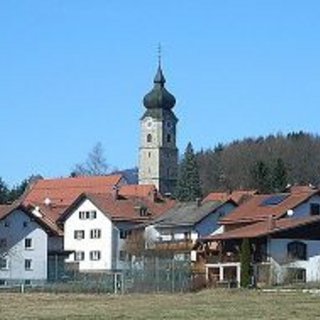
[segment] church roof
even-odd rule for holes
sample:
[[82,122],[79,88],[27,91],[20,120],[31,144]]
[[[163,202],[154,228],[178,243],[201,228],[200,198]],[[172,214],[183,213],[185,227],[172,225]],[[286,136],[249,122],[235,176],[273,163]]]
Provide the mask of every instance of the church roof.
[[173,108],[176,102],[175,98],[171,93],[166,90],[165,86],[164,86],[166,81],[164,76],[163,73],[161,66],[159,64],[157,72],[154,79],[154,86],[152,90],[146,95],[145,96],[143,100],[144,106],[148,109],[165,109],[169,110]]

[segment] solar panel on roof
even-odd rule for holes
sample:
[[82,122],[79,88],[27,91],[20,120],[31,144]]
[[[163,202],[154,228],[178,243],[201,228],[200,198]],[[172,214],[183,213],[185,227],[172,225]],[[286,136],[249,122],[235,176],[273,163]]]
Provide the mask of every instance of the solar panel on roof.
[[261,206],[270,206],[277,205],[284,201],[288,196],[287,194],[279,194],[277,195],[273,195],[262,201]]

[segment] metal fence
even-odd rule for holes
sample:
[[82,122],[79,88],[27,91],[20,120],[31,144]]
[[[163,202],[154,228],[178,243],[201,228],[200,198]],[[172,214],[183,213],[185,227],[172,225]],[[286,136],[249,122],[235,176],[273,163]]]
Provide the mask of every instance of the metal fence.
[[117,270],[106,272],[85,273],[77,271],[76,268],[66,267],[63,261],[54,261],[48,267],[48,280],[35,280],[9,279],[0,284],[0,291],[8,291],[33,292],[37,291],[44,292],[51,292],[100,293],[135,293],[162,292],[182,292],[190,290],[191,286],[191,267],[190,260],[178,259],[175,257],[153,256],[146,256],[138,260],[128,262],[126,266],[123,270]]

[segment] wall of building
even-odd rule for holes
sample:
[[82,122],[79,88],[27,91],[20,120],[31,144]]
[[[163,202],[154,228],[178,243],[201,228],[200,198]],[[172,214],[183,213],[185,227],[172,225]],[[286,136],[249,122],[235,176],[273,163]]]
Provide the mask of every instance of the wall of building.
[[[84,260],[79,262],[79,267],[80,271],[99,271],[112,269],[112,243],[113,225],[110,219],[95,206],[90,200],[86,199],[78,206],[65,222],[64,227],[64,250],[84,251]],[[96,219],[79,219],[79,211],[96,211]],[[101,237],[98,239],[90,239],[90,231],[94,229],[101,229]],[[100,260],[94,261],[90,259],[90,251],[100,251]],[[74,234],[75,230],[84,230],[84,239],[75,239]],[[75,262],[75,256],[73,253],[66,262]]]
[[[280,283],[284,281],[286,276],[286,268],[304,268],[306,271],[306,282],[320,281],[320,241],[311,240],[289,239],[270,239],[268,243],[269,245],[269,253],[273,266],[273,270],[276,282]],[[301,260],[290,262],[287,253],[287,244],[293,241],[301,241],[307,245],[307,260]]]
[[[48,237],[46,233],[38,223],[37,223],[21,210],[16,210],[3,220],[0,223],[0,239],[6,239],[8,249],[1,248],[2,255],[8,258],[8,268],[5,270],[0,270],[0,280],[38,280],[45,281],[47,278],[47,251],[48,245],[47,241]],[[27,249],[25,246],[25,238],[32,239],[32,247]],[[25,264],[25,259],[31,260],[31,269],[26,271]]]
[[295,218],[300,218],[310,216],[310,205],[311,203],[315,203],[320,204],[320,196],[318,195],[314,195],[307,201],[301,204],[295,208],[293,210],[293,215],[290,217]]
[[230,203],[224,203],[222,206],[199,222],[195,227],[196,232],[198,233],[200,237],[202,236],[206,236],[214,233],[218,230],[222,230],[221,227],[218,222],[221,219],[226,216],[234,210],[236,206],[234,204]]
[[63,236],[49,236],[48,239],[48,252],[56,251],[58,252],[62,252],[63,250],[63,244],[64,240]]

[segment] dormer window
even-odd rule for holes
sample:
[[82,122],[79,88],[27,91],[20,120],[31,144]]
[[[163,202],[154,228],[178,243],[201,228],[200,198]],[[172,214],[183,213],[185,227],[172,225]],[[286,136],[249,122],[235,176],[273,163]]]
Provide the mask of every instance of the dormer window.
[[140,216],[143,216],[141,217],[146,216],[148,215],[148,211],[146,207],[141,207],[139,210]]
[[320,204],[316,203],[311,203],[310,206],[310,215],[320,215]]

